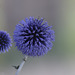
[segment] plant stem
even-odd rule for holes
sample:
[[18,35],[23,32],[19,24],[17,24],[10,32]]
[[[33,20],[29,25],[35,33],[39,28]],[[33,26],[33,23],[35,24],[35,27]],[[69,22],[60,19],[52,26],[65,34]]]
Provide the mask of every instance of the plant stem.
[[23,60],[18,69],[15,75],[18,75],[22,68],[28,57],[26,55]]

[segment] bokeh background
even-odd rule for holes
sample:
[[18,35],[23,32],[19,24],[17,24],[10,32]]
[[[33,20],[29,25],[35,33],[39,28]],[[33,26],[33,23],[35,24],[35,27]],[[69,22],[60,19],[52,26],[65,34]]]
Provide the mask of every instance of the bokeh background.
[[[55,30],[56,41],[52,43],[54,44],[54,45],[51,51],[49,51],[47,55],[40,57],[29,57],[27,61],[22,69],[22,71],[18,74],[21,75],[75,75],[75,0],[0,0],[0,30],[4,30],[8,32],[11,36],[13,40],[13,32],[17,23],[21,20],[27,17],[32,16],[36,17],[36,18],[40,17],[44,17],[46,21],[47,20],[49,25],[53,25],[53,29]],[[4,54],[0,54],[0,75],[15,75],[16,70],[11,66],[13,65],[17,65],[21,63],[23,58],[23,57],[22,53],[18,52],[17,50],[18,49],[14,47],[14,43],[13,45],[9,51]]]

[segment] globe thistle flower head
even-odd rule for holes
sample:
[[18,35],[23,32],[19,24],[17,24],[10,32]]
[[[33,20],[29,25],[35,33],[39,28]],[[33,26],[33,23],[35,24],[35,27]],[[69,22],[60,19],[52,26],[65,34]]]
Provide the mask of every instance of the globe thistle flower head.
[[35,18],[34,20],[34,17],[30,17],[28,18],[24,19],[26,20],[22,20],[18,23],[20,24],[17,24],[15,29],[13,37],[15,42],[16,47],[17,45],[18,50],[19,50],[24,54],[30,56],[41,56],[45,54],[47,54],[48,51],[51,50],[52,46],[53,46],[52,41],[55,41],[55,37],[54,32],[55,34],[54,30],[50,29],[53,27],[51,25],[50,27],[46,21],[45,22],[43,18],[39,19]]
[[0,31],[0,53],[5,53],[7,51],[8,53],[8,49],[10,48],[11,45],[12,47],[11,43],[11,39],[9,35],[6,31]]

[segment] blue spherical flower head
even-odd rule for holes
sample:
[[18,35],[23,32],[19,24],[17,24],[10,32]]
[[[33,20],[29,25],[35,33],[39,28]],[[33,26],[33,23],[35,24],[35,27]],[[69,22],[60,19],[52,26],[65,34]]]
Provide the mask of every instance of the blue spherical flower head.
[[7,50],[11,47],[9,46],[13,46],[11,44],[11,39],[9,35],[6,31],[0,31],[0,53],[5,53],[7,51],[9,51]]
[[18,49],[24,54],[30,56],[41,56],[45,54],[50,50],[51,50],[52,46],[53,46],[52,41],[55,41],[55,37],[54,32],[55,34],[54,30],[50,29],[53,27],[51,25],[50,27],[46,21],[45,22],[43,18],[39,19],[35,18],[34,20],[34,17],[29,17],[29,20],[27,17],[26,19],[19,22],[19,24],[17,24],[15,29],[13,37],[14,37],[14,40]]

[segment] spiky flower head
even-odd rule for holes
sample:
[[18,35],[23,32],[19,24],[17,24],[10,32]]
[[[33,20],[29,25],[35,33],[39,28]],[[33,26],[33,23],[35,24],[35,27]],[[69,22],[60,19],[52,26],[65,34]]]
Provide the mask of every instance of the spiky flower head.
[[50,27],[46,21],[45,22],[43,18],[39,19],[35,18],[34,20],[34,17],[29,17],[29,19],[27,18],[24,19],[26,20],[22,20],[18,23],[20,24],[17,24],[15,29],[13,37],[14,37],[15,45],[17,46],[18,50],[19,50],[24,54],[30,56],[41,56],[45,54],[50,50],[51,50],[52,46],[53,46],[52,41],[55,41],[55,37],[54,32],[55,34],[54,30],[50,29],[53,27],[51,25]]
[[5,53],[7,51],[8,53],[8,49],[10,48],[11,45],[12,47],[11,43],[11,39],[9,35],[10,34],[5,31],[0,31],[0,53]]

